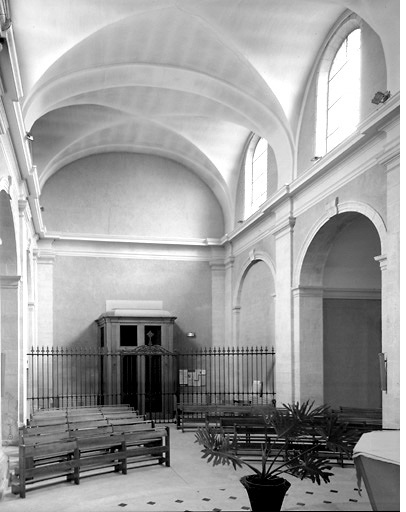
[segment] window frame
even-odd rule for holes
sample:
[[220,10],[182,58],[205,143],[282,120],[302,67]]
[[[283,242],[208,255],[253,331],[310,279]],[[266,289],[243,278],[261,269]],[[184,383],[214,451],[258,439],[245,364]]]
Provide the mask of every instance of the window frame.
[[[361,20],[357,15],[353,14],[345,19],[334,32],[327,45],[320,62],[317,84],[316,111],[315,142],[315,157],[321,157],[333,149],[343,141],[350,133],[333,146],[328,148],[327,134],[328,122],[328,106],[329,88],[330,72],[334,61],[338,52],[350,34],[356,30],[360,30],[360,37],[362,41],[362,24]],[[359,103],[361,99],[361,79],[359,85]],[[362,65],[360,58],[360,76]]]

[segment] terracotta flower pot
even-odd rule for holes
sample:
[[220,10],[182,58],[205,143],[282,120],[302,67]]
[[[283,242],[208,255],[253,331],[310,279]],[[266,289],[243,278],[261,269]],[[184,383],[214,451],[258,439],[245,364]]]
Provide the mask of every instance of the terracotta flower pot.
[[291,484],[286,479],[279,477],[272,478],[267,480],[262,480],[256,475],[249,475],[241,478],[240,481],[247,491],[251,506],[252,512],[275,511],[280,511],[285,495]]

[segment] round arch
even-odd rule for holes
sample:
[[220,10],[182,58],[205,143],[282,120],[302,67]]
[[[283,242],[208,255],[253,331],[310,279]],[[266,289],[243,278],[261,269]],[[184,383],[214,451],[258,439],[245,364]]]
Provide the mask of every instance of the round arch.
[[313,225],[298,254],[293,275],[293,288],[296,288],[304,284],[301,280],[304,262],[310,246],[316,235],[325,224],[338,214],[349,213],[360,213],[369,219],[375,227],[379,235],[381,246],[381,254],[385,254],[386,250],[386,226],[380,214],[372,207],[365,203],[350,201],[333,205],[314,225]]
[[382,351],[381,320],[381,278],[379,266],[373,259],[385,250],[386,228],[381,216],[373,208],[363,203],[347,202],[340,205],[335,203],[325,215],[314,224],[299,253],[295,267],[293,293],[295,323],[294,332],[294,347],[299,366],[296,392],[300,399],[310,398],[320,403],[328,402],[332,406],[374,407],[379,408],[381,403],[377,354]]
[[[244,313],[245,307],[242,311],[242,304],[243,288],[248,274],[253,266],[261,262],[265,264],[267,271],[270,271],[271,293],[267,307],[270,308],[268,312],[270,314],[269,319],[272,319],[272,314],[273,308],[272,301],[274,298],[275,268],[272,260],[268,254],[254,249],[250,253],[249,257],[244,262],[239,273],[236,283],[237,283],[233,298],[233,326],[234,340],[237,346],[239,345],[242,331],[241,324],[242,326],[241,312]],[[259,330],[264,329],[266,330],[266,315],[264,315],[265,322]],[[263,301],[264,307],[265,305],[265,301]]]
[[275,281],[276,272],[274,263],[272,259],[266,252],[260,251],[253,249],[250,253],[249,257],[245,260],[241,268],[238,276],[236,280],[237,285],[234,293],[233,300],[233,309],[240,308],[241,293],[244,280],[248,272],[250,267],[259,261],[263,261],[267,265],[271,272],[273,280]]

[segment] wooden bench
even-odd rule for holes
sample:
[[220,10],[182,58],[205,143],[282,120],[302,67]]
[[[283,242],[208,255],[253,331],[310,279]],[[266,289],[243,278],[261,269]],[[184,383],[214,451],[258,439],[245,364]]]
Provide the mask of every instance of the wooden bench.
[[221,404],[178,404],[176,418],[177,427],[184,431],[189,428],[195,429],[200,426],[209,424],[215,426],[219,426],[221,418],[225,417],[256,416],[262,416],[273,409],[273,406],[269,404],[259,405],[243,405]]
[[[52,434],[32,434],[32,427],[21,433],[19,447],[19,466],[12,478],[11,485],[13,494],[20,494],[21,499],[26,497],[26,485],[57,478],[64,477],[76,484],[80,484],[80,474],[87,471],[107,469],[112,468],[126,475],[129,465],[149,462],[153,462],[170,466],[170,435],[169,427],[155,428],[152,422],[145,422],[138,425],[139,430],[127,432],[114,432],[111,425],[66,432],[59,431]],[[111,428],[109,432],[101,431],[106,428]]]
[[[75,484],[79,484],[78,457],[78,449],[76,440],[66,440],[29,444],[19,444],[18,491],[21,498],[25,498],[27,483],[31,484],[55,478],[65,477],[69,480],[73,480]],[[12,482],[12,492],[16,493],[15,483]]]
[[[222,417],[220,423],[220,429],[223,433],[228,434],[234,441],[236,454],[243,457],[247,460],[259,460],[262,456],[262,449],[267,443],[270,448],[272,456],[278,455],[282,460],[285,460],[285,451],[286,445],[285,440],[279,437],[273,429],[268,425],[263,417],[257,416],[249,417]],[[338,463],[343,467],[345,462],[352,463],[351,458],[345,456],[343,452],[339,450],[335,450],[331,448],[323,447],[321,442],[317,451],[318,456],[328,459],[333,463]],[[305,450],[312,447],[316,441],[322,441],[321,436],[316,434],[302,435],[290,441],[289,449]]]

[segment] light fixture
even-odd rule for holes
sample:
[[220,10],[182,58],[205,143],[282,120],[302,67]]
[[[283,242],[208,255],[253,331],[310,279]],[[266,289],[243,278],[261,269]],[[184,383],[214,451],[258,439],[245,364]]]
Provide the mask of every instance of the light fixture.
[[194,338],[196,337],[196,333],[194,332],[187,332],[186,335],[188,338]]
[[33,135],[29,132],[26,132],[26,136],[27,140],[31,141],[35,140],[34,139]]
[[378,105],[378,104],[386,102],[389,98],[391,94],[389,90],[384,93],[380,91],[377,91],[371,101],[374,104]]

